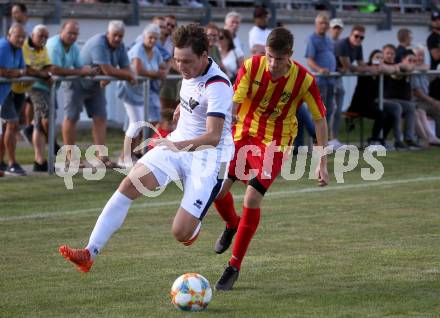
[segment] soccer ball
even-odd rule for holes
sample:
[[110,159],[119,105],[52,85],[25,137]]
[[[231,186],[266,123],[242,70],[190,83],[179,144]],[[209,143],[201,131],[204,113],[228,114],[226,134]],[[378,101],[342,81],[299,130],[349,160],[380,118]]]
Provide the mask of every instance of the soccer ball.
[[186,311],[202,311],[207,307],[212,297],[212,290],[208,280],[200,274],[194,273],[186,273],[177,278],[173,284],[171,290],[172,303],[178,309]]

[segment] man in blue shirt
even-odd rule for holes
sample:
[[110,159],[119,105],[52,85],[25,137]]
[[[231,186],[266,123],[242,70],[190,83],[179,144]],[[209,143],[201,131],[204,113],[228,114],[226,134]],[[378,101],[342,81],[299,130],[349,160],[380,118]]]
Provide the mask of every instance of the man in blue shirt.
[[[24,101],[24,97],[16,96],[21,94],[14,94],[11,90],[11,83],[0,83],[0,100],[1,118],[6,124],[4,134],[2,134],[0,126],[0,171],[4,171],[8,174],[15,175],[27,175],[15,159],[16,137],[18,129],[19,114]],[[21,24],[14,23],[10,28],[6,39],[0,39],[0,77],[16,78],[25,75],[25,65],[22,51],[22,47],[24,43],[26,34],[24,28]],[[8,155],[8,166],[3,161],[4,158],[5,148]]]
[[[95,66],[99,68],[101,74],[115,77],[122,80],[126,80],[135,83],[135,78],[130,69],[130,64],[123,41],[125,29],[123,22],[114,20],[109,22],[107,34],[98,34],[89,39],[85,44],[80,53],[84,65]],[[107,116],[105,94],[104,88],[110,81],[102,81],[98,82],[87,79],[82,79],[71,83],[71,87],[65,90],[65,122],[69,122],[70,128],[65,130],[74,131],[76,123],[82,110],[82,104],[84,104],[89,117],[93,120],[94,143],[97,145],[105,145],[106,139],[106,120]],[[100,148],[99,156],[107,168],[114,168],[118,166],[109,159]],[[71,136],[74,144],[74,132]]]
[[[315,19],[315,32],[309,37],[306,49],[305,57],[307,58],[307,63],[310,69],[315,72],[321,74],[327,74],[336,70],[336,59],[334,53],[334,47],[332,42],[326,34],[329,27],[329,19],[327,15],[319,13]],[[329,77],[317,77],[317,83],[324,103],[327,109],[327,120],[328,122],[333,109],[334,87],[334,79]]]
[[[84,76],[92,76],[99,73],[99,68],[88,65],[84,66],[80,53],[80,49],[76,43],[79,33],[80,28],[78,22],[74,20],[68,20],[62,24],[60,33],[50,38],[46,45],[50,59],[52,63],[53,67],[52,73],[56,75],[65,76],[73,75]],[[62,128],[63,141],[65,145],[73,145],[75,142],[75,129],[76,122],[72,121],[65,117]],[[71,82],[62,82],[61,88],[64,92],[73,86]],[[81,108],[81,103],[76,107]]]

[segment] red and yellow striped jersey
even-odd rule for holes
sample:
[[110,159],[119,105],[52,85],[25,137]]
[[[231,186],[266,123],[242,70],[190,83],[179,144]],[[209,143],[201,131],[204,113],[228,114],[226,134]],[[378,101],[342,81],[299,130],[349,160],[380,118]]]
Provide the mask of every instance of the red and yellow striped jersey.
[[325,118],[326,110],[321,98],[314,76],[297,62],[292,61],[289,71],[283,76],[273,81],[269,71],[266,56],[253,56],[245,61],[238,73],[234,88],[234,94],[233,101],[239,105],[237,111],[238,119],[233,130],[235,142],[247,136],[255,137],[266,145],[274,141],[279,146],[292,145],[297,133],[297,123],[296,114],[297,108],[306,101],[314,120]]

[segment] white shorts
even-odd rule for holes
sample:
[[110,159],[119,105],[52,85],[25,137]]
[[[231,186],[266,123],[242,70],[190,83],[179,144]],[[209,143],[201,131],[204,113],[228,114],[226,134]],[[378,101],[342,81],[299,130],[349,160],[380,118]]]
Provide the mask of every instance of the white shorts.
[[216,160],[209,160],[208,156],[214,153],[207,153],[205,150],[192,152],[174,152],[170,150],[159,147],[155,147],[144,155],[138,162],[149,168],[157,179],[160,187],[164,187],[172,181],[179,182],[178,180],[182,181],[184,192],[180,206],[201,221],[206,214],[210,206],[219,193],[227,171],[227,163],[216,162]]

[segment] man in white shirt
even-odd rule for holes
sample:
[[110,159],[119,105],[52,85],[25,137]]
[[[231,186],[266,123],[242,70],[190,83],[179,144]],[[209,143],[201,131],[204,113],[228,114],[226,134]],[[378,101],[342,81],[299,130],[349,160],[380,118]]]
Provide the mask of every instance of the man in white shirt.
[[133,201],[142,195],[156,196],[172,181],[182,181],[184,190],[183,197],[174,219],[172,227],[173,236],[185,245],[191,245],[198,236],[202,220],[220,190],[224,177],[220,171],[226,171],[225,166],[232,158],[234,151],[231,128],[233,91],[230,83],[226,76],[208,55],[208,39],[203,29],[194,23],[179,27],[173,34],[174,58],[177,66],[183,78],[180,94],[179,120],[176,129],[165,139],[154,139],[155,148],[146,153],[136,164],[107,203],[96,223],[86,249],[73,249],[65,245],[60,247],[59,251],[63,257],[75,264],[80,271],[88,272],[96,257],[111,237],[122,225]]
[[265,54],[265,49],[266,41],[268,36],[271,31],[268,27],[268,11],[262,6],[257,6],[254,10],[254,25],[249,32],[249,48],[252,55]]

